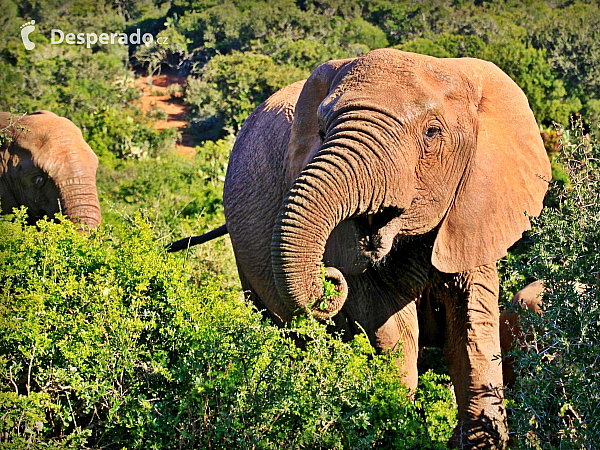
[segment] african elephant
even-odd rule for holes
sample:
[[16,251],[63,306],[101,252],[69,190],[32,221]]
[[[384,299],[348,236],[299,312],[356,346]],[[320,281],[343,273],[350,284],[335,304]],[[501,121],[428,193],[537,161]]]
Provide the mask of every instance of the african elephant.
[[510,306],[504,310],[500,316],[500,340],[503,357],[502,365],[503,369],[503,380],[506,386],[511,386],[515,383],[516,376],[513,365],[514,361],[514,356],[507,356],[514,348],[516,341],[522,338],[522,332],[519,317],[518,309],[528,310],[539,314],[542,310],[542,304],[544,289],[542,282],[536,281],[529,284],[514,295]]
[[98,159],[83,137],[79,128],[69,120],[48,111],[38,111],[23,117],[0,112],[0,195],[2,213],[10,213],[14,207],[27,206],[29,223],[33,223],[44,216],[52,217],[60,210],[73,221],[83,223],[91,227],[97,226],[102,220],[96,187],[96,174]]
[[[514,358],[510,353],[514,350],[515,346],[524,342],[530,342],[533,338],[531,333],[523,334],[521,316],[520,310],[543,315],[544,295],[546,288],[542,281],[537,280],[529,284],[515,294],[511,301],[509,306],[504,310],[500,316],[500,342],[503,355],[502,365],[504,382],[506,386],[512,387],[517,379],[517,374],[514,368]],[[584,294],[591,286],[581,283],[573,283],[574,292],[580,295]],[[538,342],[539,350],[544,348],[543,342]]]
[[[551,174],[550,166],[534,116],[521,89],[492,63],[470,58],[442,59],[382,48],[353,59],[331,61],[318,67],[306,81],[297,82],[276,92],[252,113],[239,133],[230,158],[224,189],[224,209],[242,285],[254,303],[280,325],[288,323],[293,315],[308,311],[321,319],[329,318],[350,337],[364,328],[373,346],[383,352],[402,344],[404,379],[411,390],[418,386],[417,359],[419,346],[443,346],[458,404],[459,422],[449,444],[465,448],[503,446],[507,439],[499,342],[498,277],[495,263],[530,225],[528,216],[538,216]],[[326,277],[341,295],[323,299],[322,262]],[[170,248],[179,249],[191,241],[183,239]]]

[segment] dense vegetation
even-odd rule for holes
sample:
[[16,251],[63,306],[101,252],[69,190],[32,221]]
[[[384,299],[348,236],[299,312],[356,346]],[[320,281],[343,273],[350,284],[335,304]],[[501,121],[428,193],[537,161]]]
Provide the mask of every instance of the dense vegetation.
[[[544,317],[524,317],[535,338],[516,356],[522,376],[507,397],[515,447],[591,448],[600,441],[598,367],[600,328],[598,278],[600,145],[595,138],[600,120],[600,9],[596,1],[516,2],[345,0],[211,1],[4,1],[0,23],[6,37],[0,41],[0,85],[0,109],[24,113],[46,108],[74,120],[100,158],[98,185],[103,215],[103,228],[86,236],[69,225],[41,222],[37,228],[24,225],[22,211],[0,221],[0,441],[4,446],[147,448],[209,447],[442,448],[454,424],[455,411],[443,366],[422,375],[416,401],[409,401],[389,358],[373,355],[362,336],[347,344],[328,336],[321,325],[309,321],[297,322],[295,332],[309,337],[309,351],[298,350],[288,332],[273,328],[241,299],[229,240],[221,239],[179,255],[166,256],[161,245],[181,236],[203,232],[224,222],[221,195],[228,154],[241,125],[252,110],[278,88],[305,77],[322,61],[359,55],[373,48],[390,46],[441,57],[474,56],[494,61],[524,89],[545,136],[556,180],[543,213],[526,239],[501,264],[504,302],[531,279],[544,279],[548,290]],[[190,108],[190,131],[197,139],[197,156],[189,160],[172,152],[178,133],[151,126],[161,111],[141,112],[134,80],[136,74],[157,74],[162,70],[188,77],[182,98]],[[50,29],[68,32],[130,32],[136,29],[169,39],[167,45],[96,45],[92,47],[50,44]],[[21,24],[36,19],[35,50],[26,52],[18,37]],[[589,286],[581,294],[573,288],[576,282]]]
[[525,250],[522,254],[513,253],[504,264],[504,283],[505,293],[515,292],[517,287],[524,287],[525,281],[544,280],[544,315],[526,314],[521,318],[525,332],[531,336],[516,353],[517,365],[520,376],[515,387],[508,393],[513,433],[520,446],[538,448],[595,448],[600,438],[600,418],[597,413],[600,397],[599,377],[600,331],[599,253],[600,237],[598,226],[600,219],[600,142],[585,133],[580,120],[571,128],[561,131],[561,162],[565,165],[570,181],[566,184],[556,180],[548,195],[556,202],[555,206],[546,207],[539,218],[534,220],[533,230],[527,235]]
[[425,375],[415,403],[411,402],[390,357],[375,356],[364,335],[347,344],[326,334],[325,326],[303,319],[291,329],[307,340],[306,352],[297,347],[288,332],[263,323],[260,315],[206,271],[193,273],[193,283],[183,258],[165,258],[164,250],[156,245],[154,229],[137,213],[120,239],[106,229],[86,235],[77,232],[72,224],[39,223],[39,230],[24,225],[20,212],[12,223],[0,223],[3,236],[1,255],[0,329],[2,344],[0,376],[7,387],[0,398],[3,417],[0,432],[6,433],[16,448],[52,437],[54,445],[93,445],[98,447],[175,448],[179,446],[200,448],[283,447],[367,448],[375,444],[395,447],[440,446],[449,432],[454,417],[449,390],[434,383],[448,383],[448,377],[430,372]]

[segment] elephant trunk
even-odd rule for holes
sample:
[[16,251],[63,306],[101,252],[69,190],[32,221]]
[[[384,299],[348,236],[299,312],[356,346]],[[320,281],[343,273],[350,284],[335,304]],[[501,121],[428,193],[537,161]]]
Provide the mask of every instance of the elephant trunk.
[[100,208],[95,181],[95,178],[83,177],[67,178],[58,184],[62,199],[61,204],[64,214],[68,216],[70,220],[76,223],[85,224],[91,228],[98,226],[101,220],[101,215]]
[[[367,166],[356,153],[344,147],[335,146],[322,149],[312,162],[303,170],[290,189],[281,208],[274,228],[271,251],[274,279],[280,297],[293,315],[310,309],[317,318],[324,319],[334,316],[343,307],[348,291],[346,282],[341,272],[334,268],[326,268],[324,274],[321,267],[326,241],[333,230],[342,220],[376,211],[384,200],[377,195],[382,192],[373,188],[376,182],[367,171]],[[333,283],[338,294],[324,299],[323,275],[325,279]],[[370,164],[372,173],[375,165]]]

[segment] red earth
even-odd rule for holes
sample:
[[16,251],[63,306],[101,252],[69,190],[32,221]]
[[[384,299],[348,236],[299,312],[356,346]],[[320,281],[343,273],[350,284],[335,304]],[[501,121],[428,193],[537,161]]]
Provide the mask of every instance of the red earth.
[[167,120],[159,120],[155,122],[154,128],[158,129],[177,128],[181,134],[181,138],[177,140],[175,152],[181,155],[192,158],[196,153],[194,144],[190,135],[184,132],[188,124],[186,119],[186,115],[189,108],[183,103],[182,92],[176,93],[172,96],[168,94],[168,88],[172,85],[179,85],[183,89],[186,81],[186,77],[167,74],[161,74],[151,78],[151,85],[148,81],[148,77],[144,76],[136,79],[135,84],[137,89],[143,94],[139,100],[142,108],[145,113],[155,107],[160,109],[168,114]]

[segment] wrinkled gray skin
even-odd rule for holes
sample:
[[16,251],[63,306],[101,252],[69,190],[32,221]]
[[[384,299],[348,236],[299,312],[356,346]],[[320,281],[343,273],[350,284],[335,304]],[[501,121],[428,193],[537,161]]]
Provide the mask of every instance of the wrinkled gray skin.
[[[274,94],[249,117],[239,134],[230,158],[224,193],[225,213],[242,285],[256,305],[283,327],[294,315],[309,311],[321,319],[330,318],[350,337],[362,326],[374,347],[383,352],[402,344],[404,379],[412,390],[418,385],[417,360],[419,346],[443,346],[459,407],[459,423],[449,444],[464,448],[504,447],[507,437],[503,399],[498,320],[498,278],[495,263],[529,226],[528,215],[539,215],[551,170],[534,117],[521,90],[493,64],[473,59],[440,59],[394,50],[376,50],[356,59],[332,61],[317,68],[306,82],[295,83]],[[329,300],[321,310],[323,288],[320,276],[322,260],[327,267],[327,276],[342,294]]]
[[96,187],[96,174],[98,159],[90,147],[84,140],[78,127],[69,120],[48,111],[39,111],[24,117],[0,112],[0,128],[5,136],[0,143],[0,198],[2,213],[11,213],[13,208],[23,206],[28,208],[28,221],[32,224],[44,216],[51,218],[60,211],[73,221],[91,227],[96,227],[101,221],[100,209]]

